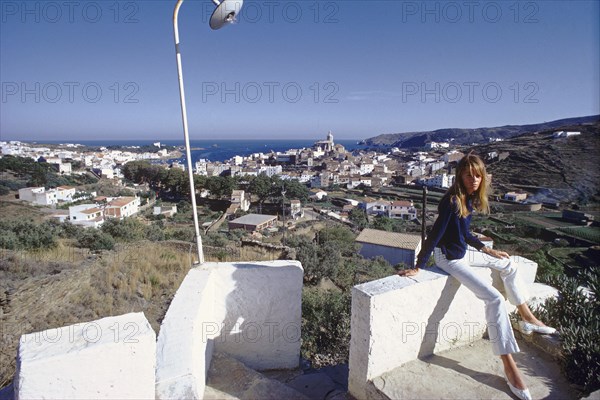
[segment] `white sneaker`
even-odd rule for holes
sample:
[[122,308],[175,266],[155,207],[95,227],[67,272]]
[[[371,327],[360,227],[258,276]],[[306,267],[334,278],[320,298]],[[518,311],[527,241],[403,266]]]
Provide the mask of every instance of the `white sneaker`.
[[554,334],[556,331],[556,329],[551,327],[545,326],[540,326],[524,321],[519,321],[518,323],[519,331],[526,335],[530,335],[535,332],[536,333],[549,335],[550,334]]

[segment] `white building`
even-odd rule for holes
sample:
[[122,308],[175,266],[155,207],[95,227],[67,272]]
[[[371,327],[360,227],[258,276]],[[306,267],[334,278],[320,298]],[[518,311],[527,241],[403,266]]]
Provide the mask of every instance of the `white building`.
[[239,210],[240,209],[245,212],[249,210],[250,206],[250,201],[245,195],[245,191],[243,190],[233,190],[232,192],[231,199],[231,203],[239,206]]
[[327,196],[327,192],[324,191],[319,189],[312,189],[310,190],[311,194],[308,197],[314,200],[321,200],[325,197]]
[[387,201],[369,199],[362,202],[361,205],[362,208],[365,209],[366,213],[370,215],[382,215],[388,217],[390,212],[391,202]]
[[55,189],[56,193],[56,197],[58,201],[65,202],[71,202],[73,201],[73,197],[76,193],[77,192],[75,188],[74,187],[66,186],[60,186]]
[[57,195],[56,191],[48,191],[43,187],[29,187],[25,188],[19,189],[19,199],[32,203],[36,205],[54,205],[58,203]]
[[426,148],[432,149],[443,148],[449,148],[450,144],[447,142],[430,142],[426,144]]
[[517,202],[526,200],[527,196],[527,194],[526,193],[508,192],[506,194],[505,192],[504,199],[507,200]]
[[553,133],[553,138],[562,138],[580,135],[581,133],[582,132],[574,131],[558,131]]
[[422,184],[429,187],[433,187],[448,188],[454,183],[455,177],[454,175],[450,175],[443,173],[421,180]]
[[96,204],[83,204],[81,205],[73,206],[69,207],[69,222],[73,224],[82,226],[87,227],[98,228],[103,224],[104,220],[103,211],[101,207]]
[[108,202],[104,210],[104,216],[107,218],[115,218],[122,219],[126,217],[129,217],[138,213],[140,204],[140,197],[120,197],[111,200]]
[[360,175],[365,175],[370,173],[374,170],[375,166],[373,163],[369,163],[365,162],[360,164]]
[[296,199],[294,199],[290,201],[290,214],[291,218],[295,220],[303,217],[304,216],[304,212],[302,208],[300,200]]
[[153,215],[163,215],[167,217],[171,217],[177,213],[177,205],[162,205],[160,206],[155,206],[153,209]]
[[282,165],[270,166],[265,165],[258,168],[258,174],[264,173],[269,177],[283,173],[282,172]]
[[417,218],[417,210],[413,205],[412,201],[392,201],[391,204],[389,214],[391,218],[397,218],[405,220],[413,220]]

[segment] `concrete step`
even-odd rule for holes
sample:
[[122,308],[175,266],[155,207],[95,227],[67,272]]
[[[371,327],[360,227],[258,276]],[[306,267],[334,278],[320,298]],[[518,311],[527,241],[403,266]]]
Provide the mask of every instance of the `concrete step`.
[[[502,362],[499,357],[493,355],[491,343],[487,340],[481,340],[468,346],[443,352],[420,360],[416,360],[405,364],[374,379],[368,390],[374,395],[369,398],[398,399],[403,398],[422,399],[514,399],[504,379]],[[573,389],[561,372],[558,364],[552,357],[528,343],[518,339],[521,352],[513,355],[534,398],[578,399],[581,395]]]
[[269,378],[261,373],[249,368],[239,361],[225,354],[219,353],[215,353],[212,358],[211,365],[208,374],[207,384],[204,396],[204,400],[226,400],[239,399],[244,400],[249,399],[279,400],[283,399],[298,400],[308,400],[308,397],[294,389],[274,379]]

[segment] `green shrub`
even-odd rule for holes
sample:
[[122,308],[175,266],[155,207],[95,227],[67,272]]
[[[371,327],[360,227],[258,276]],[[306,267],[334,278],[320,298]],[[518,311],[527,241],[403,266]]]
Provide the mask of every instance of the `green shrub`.
[[109,234],[113,238],[125,242],[130,242],[138,240],[145,239],[146,226],[136,218],[124,218],[123,220],[113,219],[109,219],[104,222],[101,228],[102,232]]
[[2,230],[1,232],[0,230],[0,248],[13,250],[19,247],[19,240],[17,236],[14,232]]
[[302,308],[302,357],[315,361],[317,367],[328,364],[336,364],[348,361],[350,336],[351,297],[349,292],[343,292],[321,291],[315,288],[307,288],[303,289]]
[[83,248],[87,248],[92,251],[107,250],[112,250],[114,247],[114,240],[111,236],[96,229],[90,228],[83,230],[78,239],[78,246]]
[[564,270],[563,266],[549,259],[547,255],[548,249],[540,249],[534,253],[527,256],[529,258],[534,261],[538,264],[538,268],[536,276],[536,281],[552,285],[553,280],[559,277],[564,275]]
[[552,278],[549,283],[558,289],[559,293],[558,298],[550,298],[540,307],[536,311],[547,324],[556,327],[559,331],[561,336],[562,360],[562,368],[569,381],[581,387],[587,393],[600,389],[600,339],[600,301],[597,295],[600,288],[600,271],[596,269],[591,269],[578,278],[587,283],[590,291],[587,295],[579,285],[579,280],[575,278],[561,277]]
[[[3,239],[1,239],[0,244],[3,248],[22,249],[44,249],[56,247],[56,241],[55,237],[58,233],[60,225],[49,221],[39,224],[32,221],[14,220],[2,220],[0,223],[0,232],[3,232]],[[5,246],[13,246],[11,247],[3,247]]]
[[146,231],[145,233],[146,239],[153,241],[161,241],[165,240],[165,234],[163,229],[160,225],[156,224],[152,224],[152,225],[146,227]]

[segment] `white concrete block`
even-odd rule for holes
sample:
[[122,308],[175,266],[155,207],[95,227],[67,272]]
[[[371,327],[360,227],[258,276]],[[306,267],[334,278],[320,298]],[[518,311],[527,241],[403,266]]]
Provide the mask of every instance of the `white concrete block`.
[[221,316],[221,331],[214,341],[216,351],[228,353],[251,368],[258,370],[294,368],[298,366],[300,353],[301,309],[303,270],[299,261],[277,260],[267,262],[217,263],[213,266],[215,275],[215,291],[225,297],[216,305],[216,314]]
[[215,293],[209,279],[211,274],[210,270],[197,268],[189,271],[171,303],[160,328],[157,345],[156,360],[156,399],[173,399],[177,398],[198,399],[202,398],[204,392],[207,373],[212,355],[212,343],[209,339],[205,322],[215,321],[214,312]]
[[[440,269],[435,267],[421,271],[416,276],[409,278],[393,276],[355,286],[352,293],[351,341],[349,363],[349,392],[359,399],[367,397],[366,382],[407,362],[449,349],[459,347],[481,338],[487,328],[483,303],[470,291]],[[537,264],[525,259],[512,258],[519,266],[520,275],[528,286],[532,285]],[[499,289],[504,290],[501,280],[489,268],[473,267],[476,273]]]
[[267,262],[206,263],[188,273],[171,304],[160,329],[157,348],[156,395],[158,399],[187,398],[203,398],[207,373],[214,350],[227,353],[254,369],[297,368],[300,351],[301,302],[303,270],[299,261],[279,261]]
[[156,340],[156,336],[143,313],[133,313],[24,335],[20,339],[15,378],[15,399],[21,399],[153,399],[154,395]]

